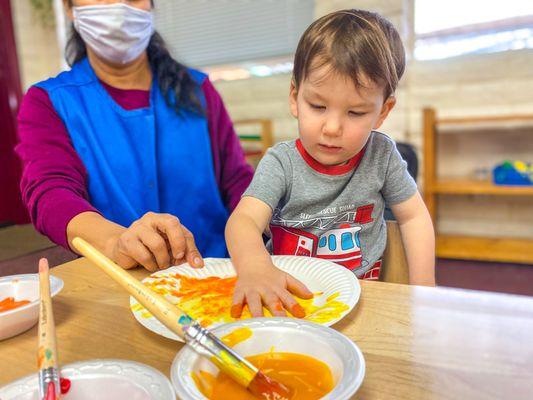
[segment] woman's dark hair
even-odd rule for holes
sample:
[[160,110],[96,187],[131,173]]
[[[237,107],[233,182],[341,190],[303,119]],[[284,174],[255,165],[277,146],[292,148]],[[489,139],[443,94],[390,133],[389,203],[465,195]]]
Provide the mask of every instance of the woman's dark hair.
[[[147,54],[150,65],[154,74],[158,81],[159,87],[165,98],[167,105],[173,106],[178,114],[183,110],[190,111],[203,116],[205,112],[199,98],[200,87],[192,78],[186,66],[178,62],[172,58],[163,39],[159,33],[154,32],[151,37],[147,49]],[[87,56],[87,52],[85,43],[72,24],[70,35],[66,45],[65,54],[66,60],[70,67]],[[72,6],[72,1],[69,0],[69,5]],[[175,102],[171,101],[174,96]]]

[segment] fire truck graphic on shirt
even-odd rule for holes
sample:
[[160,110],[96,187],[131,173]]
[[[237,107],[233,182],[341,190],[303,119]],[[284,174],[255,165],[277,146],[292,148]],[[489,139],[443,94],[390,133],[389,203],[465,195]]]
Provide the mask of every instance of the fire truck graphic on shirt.
[[[272,249],[274,255],[292,255],[322,258],[342,265],[351,270],[361,267],[363,259],[360,236],[363,225],[373,221],[372,217],[373,205],[365,205],[354,210],[331,216],[321,216],[299,220],[290,220],[282,219],[276,212],[270,226],[272,238]],[[317,235],[309,232],[311,229],[321,233]]]

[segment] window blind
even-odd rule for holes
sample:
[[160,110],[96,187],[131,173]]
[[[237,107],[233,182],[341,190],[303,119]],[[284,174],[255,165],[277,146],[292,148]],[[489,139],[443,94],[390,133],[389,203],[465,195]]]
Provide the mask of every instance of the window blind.
[[155,0],[155,27],[166,41],[173,55],[181,62],[194,67],[202,67],[251,61],[287,55],[294,53],[300,36],[313,20],[314,0]]

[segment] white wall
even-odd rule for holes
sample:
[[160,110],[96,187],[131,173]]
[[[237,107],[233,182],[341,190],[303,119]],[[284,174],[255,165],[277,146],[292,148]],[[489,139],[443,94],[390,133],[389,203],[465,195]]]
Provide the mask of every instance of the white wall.
[[31,85],[39,81],[55,75],[60,71],[61,57],[57,41],[55,29],[52,27],[43,27],[42,23],[34,13],[29,0],[11,0],[11,3],[19,63],[23,90],[25,90]]

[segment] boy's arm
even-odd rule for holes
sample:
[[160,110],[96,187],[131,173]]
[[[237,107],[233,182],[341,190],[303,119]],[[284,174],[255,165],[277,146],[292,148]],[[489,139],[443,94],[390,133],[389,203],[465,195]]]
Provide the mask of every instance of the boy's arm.
[[406,254],[409,267],[409,283],[416,285],[435,286],[435,237],[432,222],[428,211],[418,191],[412,197],[405,201],[391,206],[394,215],[399,225]]
[[247,265],[262,264],[271,262],[270,256],[266,249],[262,239],[262,235],[268,224],[272,215],[272,211],[270,207],[262,201],[250,196],[244,196],[238,204],[227,223],[225,233],[228,250],[238,275]]

